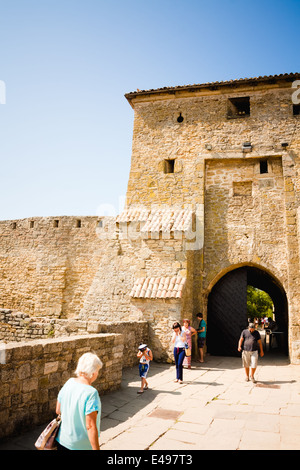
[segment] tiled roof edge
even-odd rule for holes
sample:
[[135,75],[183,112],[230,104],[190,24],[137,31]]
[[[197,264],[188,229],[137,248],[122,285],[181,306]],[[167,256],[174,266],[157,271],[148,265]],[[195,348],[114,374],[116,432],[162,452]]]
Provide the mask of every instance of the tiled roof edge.
[[261,82],[273,80],[293,80],[300,79],[300,72],[294,73],[287,73],[275,75],[263,76],[248,78],[235,79],[226,81],[206,82],[208,83],[186,85],[170,87],[164,87],[155,89],[143,90],[139,90],[132,92],[126,93],[125,97],[130,100],[130,99],[140,95],[147,94],[152,94],[166,92],[166,93],[171,92],[186,90],[190,90],[191,91],[196,89],[214,87],[225,86],[239,84],[255,82]]
[[182,298],[184,286],[187,279],[178,275],[176,276],[150,277],[140,278],[136,279],[130,295],[132,298],[157,299],[166,299],[171,298],[180,299]]
[[141,232],[158,232],[183,231],[185,232],[191,229],[192,225],[193,211],[189,209],[166,209],[158,210],[136,209],[126,209],[117,217],[116,222],[119,223],[142,222]]

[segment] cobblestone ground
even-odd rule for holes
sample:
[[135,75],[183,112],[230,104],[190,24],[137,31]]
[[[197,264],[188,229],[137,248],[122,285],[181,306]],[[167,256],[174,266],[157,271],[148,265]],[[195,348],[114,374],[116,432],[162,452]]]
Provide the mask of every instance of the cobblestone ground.
[[[182,385],[174,382],[175,366],[167,364],[151,363],[149,375],[149,389],[141,395],[137,394],[140,384],[137,367],[126,369],[123,374],[122,386],[118,391],[102,396],[101,449],[106,450],[233,450],[300,450],[300,390],[299,386],[300,366],[290,364],[287,358],[270,354],[266,354],[259,362],[256,374],[257,383],[246,382],[240,358],[207,357],[204,364],[193,362],[191,370],[184,369],[184,381]],[[25,434],[1,444],[0,450],[34,449],[34,443],[43,425]]]

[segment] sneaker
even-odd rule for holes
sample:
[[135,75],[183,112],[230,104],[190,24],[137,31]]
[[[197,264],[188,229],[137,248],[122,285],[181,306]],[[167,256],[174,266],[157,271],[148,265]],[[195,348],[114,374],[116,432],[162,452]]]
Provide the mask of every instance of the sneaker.
[[249,377],[246,377],[245,380],[247,383],[249,381]]
[[254,383],[257,383],[254,377],[251,377],[251,381]]

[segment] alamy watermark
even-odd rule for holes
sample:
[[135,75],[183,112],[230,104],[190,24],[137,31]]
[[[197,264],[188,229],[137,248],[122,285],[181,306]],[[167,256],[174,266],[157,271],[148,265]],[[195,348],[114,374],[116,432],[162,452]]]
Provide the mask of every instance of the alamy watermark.
[[0,104],[6,104],[6,85],[4,81],[2,80],[0,80]]
[[295,89],[293,88],[297,89],[292,93],[292,103],[296,105],[300,104],[300,80],[297,80],[292,83],[292,88]]
[[140,204],[132,206],[126,209],[122,208],[125,198],[120,198],[120,211],[117,211],[112,205],[104,204],[98,207],[97,215],[99,216],[99,220],[96,232],[98,238],[104,240],[110,240],[117,239],[132,242],[139,240],[150,239],[157,240],[159,239],[168,240],[172,239],[186,241],[186,250],[198,250],[202,248],[203,244],[203,223],[204,217],[203,204],[189,204],[176,206],[165,204],[142,205]]

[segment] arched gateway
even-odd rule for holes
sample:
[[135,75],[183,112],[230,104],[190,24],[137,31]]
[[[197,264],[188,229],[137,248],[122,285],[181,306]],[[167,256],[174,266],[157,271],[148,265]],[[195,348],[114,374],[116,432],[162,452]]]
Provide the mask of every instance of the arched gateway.
[[272,300],[274,305],[274,313],[277,324],[282,337],[280,348],[282,352],[287,353],[288,347],[288,308],[286,295],[280,283],[269,273],[257,267],[248,266],[244,266],[233,270],[224,275],[214,286],[211,291],[208,298],[207,326],[207,352],[213,355],[230,356],[238,356],[237,346],[241,331],[247,327],[247,286],[250,285],[268,293]]

